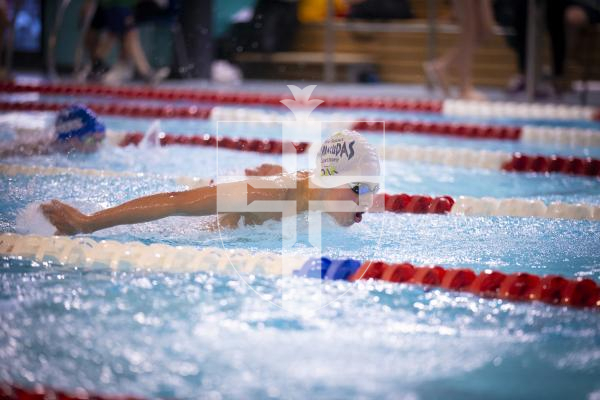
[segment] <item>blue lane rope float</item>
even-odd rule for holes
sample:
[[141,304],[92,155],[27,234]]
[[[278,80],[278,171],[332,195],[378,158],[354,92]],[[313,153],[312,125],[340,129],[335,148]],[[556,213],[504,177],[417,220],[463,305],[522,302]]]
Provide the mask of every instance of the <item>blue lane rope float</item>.
[[353,281],[365,279],[378,279],[390,282],[422,285],[441,288],[452,291],[462,291],[489,298],[496,298],[514,301],[539,301],[549,304],[600,309],[600,288],[592,279],[570,279],[555,275],[551,275],[542,277],[524,272],[508,274],[497,271],[486,270],[478,274],[469,268],[449,269],[440,266],[420,267],[408,263],[396,264],[389,264],[382,261],[368,261],[362,262],[352,259],[332,259],[322,257],[308,259],[301,268],[295,271],[293,275],[328,280],[342,280]]

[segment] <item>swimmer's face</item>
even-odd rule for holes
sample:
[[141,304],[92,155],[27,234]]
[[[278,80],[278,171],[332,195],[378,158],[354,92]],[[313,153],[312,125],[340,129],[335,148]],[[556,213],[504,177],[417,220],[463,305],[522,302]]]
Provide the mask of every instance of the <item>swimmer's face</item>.
[[373,203],[373,193],[358,194],[348,185],[344,185],[332,190],[324,190],[323,200],[336,201],[346,201],[354,203],[354,209],[351,211],[336,211],[335,205],[325,206],[326,208],[325,212],[332,216],[337,223],[342,226],[350,226],[356,223],[361,223],[363,215]]

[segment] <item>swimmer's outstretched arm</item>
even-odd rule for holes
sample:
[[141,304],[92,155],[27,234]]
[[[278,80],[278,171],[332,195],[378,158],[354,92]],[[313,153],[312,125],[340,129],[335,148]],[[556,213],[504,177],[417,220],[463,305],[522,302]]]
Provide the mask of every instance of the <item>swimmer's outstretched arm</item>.
[[216,187],[205,187],[182,192],[162,193],[138,198],[114,207],[103,210],[90,215],[85,215],[74,208],[56,200],[46,204],[41,205],[42,212],[57,229],[56,233],[71,235],[79,233],[89,233],[99,230],[119,225],[141,223],[176,215],[208,215],[216,213]]
[[[41,205],[42,212],[57,229],[56,234],[63,235],[71,235],[79,233],[89,233],[118,225],[133,224],[151,221],[171,216],[202,216],[213,215],[217,213],[217,186],[209,186],[186,191],[163,193],[138,198],[114,207],[103,210],[90,215],[86,215],[72,207],[56,200],[46,204]],[[274,200],[282,198],[286,195],[280,192],[266,192],[262,191],[248,192],[257,189],[249,188],[247,181],[219,184],[219,195],[222,201],[228,196],[235,197],[247,195],[249,199]]]
[[0,147],[0,158],[3,158],[17,156],[29,156],[47,154],[51,151],[49,151],[50,144],[46,141],[38,141],[40,142],[23,143],[15,145],[8,147]]

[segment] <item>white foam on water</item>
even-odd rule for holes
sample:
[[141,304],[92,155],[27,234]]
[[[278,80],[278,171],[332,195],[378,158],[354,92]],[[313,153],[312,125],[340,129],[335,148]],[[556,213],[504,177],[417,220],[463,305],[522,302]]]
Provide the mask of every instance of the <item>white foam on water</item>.
[[43,202],[35,202],[30,204],[17,214],[15,227],[17,233],[23,234],[52,235],[53,235],[56,229],[46,218],[42,213],[40,206]]
[[154,148],[160,145],[160,134],[162,133],[160,120],[154,120],[146,131],[144,136],[139,146],[145,149],[150,148]]

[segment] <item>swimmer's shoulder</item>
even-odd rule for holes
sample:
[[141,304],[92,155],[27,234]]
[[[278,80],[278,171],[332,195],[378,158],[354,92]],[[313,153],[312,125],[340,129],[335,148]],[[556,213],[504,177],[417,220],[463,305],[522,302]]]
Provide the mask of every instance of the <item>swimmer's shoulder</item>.
[[311,173],[308,171],[301,170],[301,171],[294,172],[288,173],[283,173],[279,176],[283,182],[300,182],[305,181],[309,178]]
[[284,173],[278,176],[277,178],[281,188],[294,189],[299,189],[304,188],[311,175],[310,171],[298,171],[296,172],[288,173]]
[[281,174],[273,176],[267,176],[258,178],[258,179],[267,180],[272,182],[278,186],[282,188],[289,188],[296,187],[297,183],[304,181],[308,179],[309,175],[308,171],[299,171],[295,172],[285,172]]

